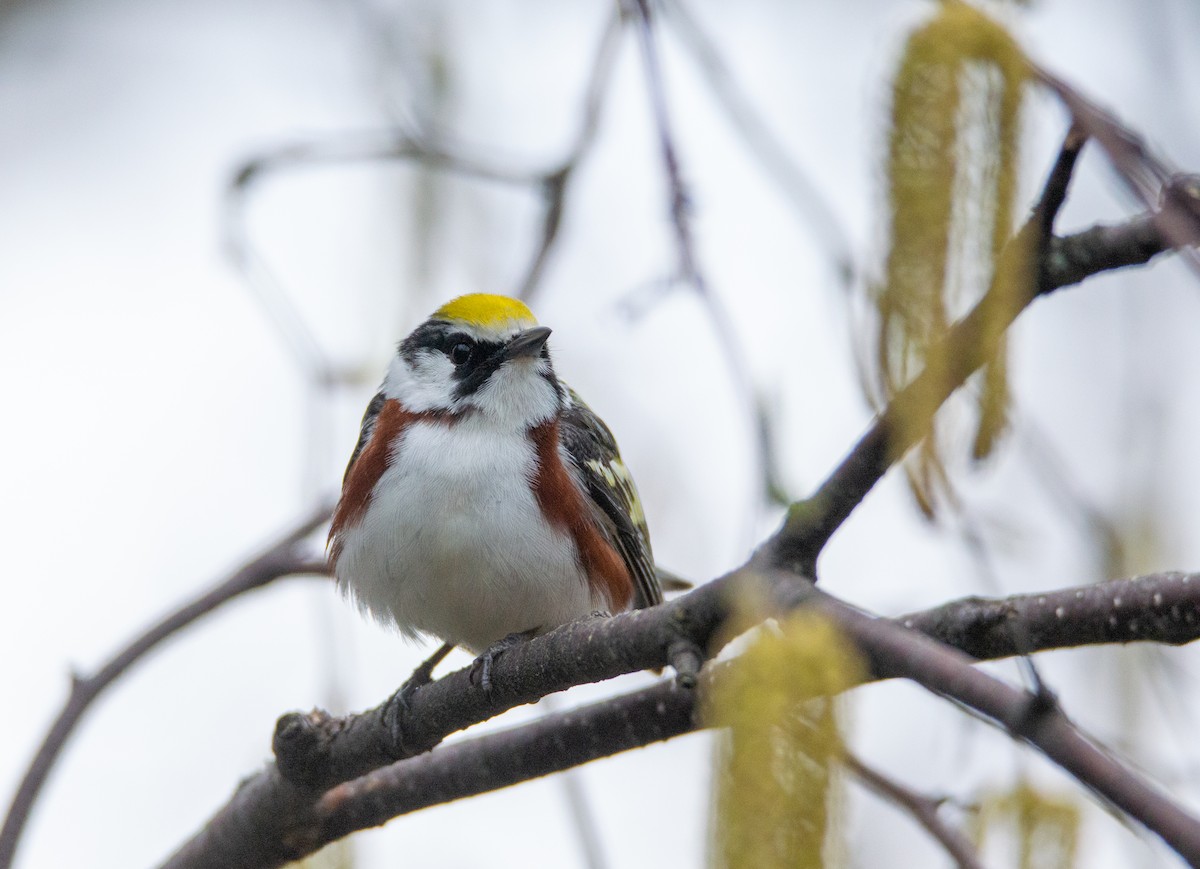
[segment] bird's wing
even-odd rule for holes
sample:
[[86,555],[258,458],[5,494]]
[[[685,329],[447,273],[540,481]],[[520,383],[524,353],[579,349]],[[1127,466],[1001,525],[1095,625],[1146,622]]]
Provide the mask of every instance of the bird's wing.
[[380,391],[371,399],[363,416],[360,428],[360,435],[347,466],[343,479],[344,487],[357,460],[369,442],[374,429],[376,420],[386,401],[384,393]]
[[634,581],[634,608],[653,606],[662,602],[662,591],[655,570],[647,526],[639,497],[631,475],[620,457],[615,440],[609,429],[571,389],[569,399],[560,421],[562,443],[571,464],[584,488],[593,509],[593,516],[603,535],[621,556]]

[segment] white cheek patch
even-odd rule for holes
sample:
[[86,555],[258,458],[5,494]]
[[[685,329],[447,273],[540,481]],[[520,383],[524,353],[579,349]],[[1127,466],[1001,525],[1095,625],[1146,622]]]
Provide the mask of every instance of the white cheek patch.
[[541,357],[506,361],[472,394],[459,398],[454,397],[461,381],[455,378],[455,367],[443,352],[424,348],[408,359],[398,355],[392,359],[382,389],[386,398],[398,400],[410,412],[441,410],[457,411],[475,409],[484,413],[505,429],[518,430],[553,418],[560,410],[559,393],[545,375],[550,371],[549,363]]
[[455,386],[454,367],[450,361],[443,353],[433,350],[423,350],[416,353],[411,367],[399,354],[392,359],[382,388],[386,398],[397,400],[407,409],[413,412],[452,409],[451,397]]

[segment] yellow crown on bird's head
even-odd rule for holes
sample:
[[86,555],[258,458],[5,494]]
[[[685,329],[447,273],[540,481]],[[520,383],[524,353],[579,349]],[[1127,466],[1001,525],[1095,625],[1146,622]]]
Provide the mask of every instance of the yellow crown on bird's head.
[[537,326],[537,321],[528,307],[519,300],[504,296],[479,293],[460,296],[448,302],[435,311],[431,319],[472,327],[482,332],[502,333],[522,330]]

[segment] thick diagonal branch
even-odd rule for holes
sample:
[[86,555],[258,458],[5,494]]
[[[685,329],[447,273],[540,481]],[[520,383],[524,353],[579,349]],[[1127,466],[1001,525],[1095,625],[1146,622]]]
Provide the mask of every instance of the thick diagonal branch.
[[[695,694],[669,682],[571,712],[552,715],[524,727],[442,747],[433,752],[382,767],[356,779],[328,788],[307,788],[286,780],[274,765],[248,780],[201,832],[163,865],[170,868],[279,866],[348,833],[430,805],[496,789],[697,729]],[[867,653],[875,678],[906,677],[975,708],[1047,753],[1105,796],[1124,787],[1124,775],[1134,776],[1136,787],[1114,800],[1134,817],[1176,839],[1190,835],[1189,819],[1162,805],[1163,796],[1078,736],[1056,709],[1042,710],[1033,694],[1013,689],[970,668],[969,659],[942,646],[964,643],[964,621],[954,617],[955,604],[891,621],[891,628],[823,595],[820,601]],[[971,649],[1000,655],[1112,642],[1110,616],[1115,600],[1148,602],[1160,616],[1136,621],[1136,631],[1118,639],[1177,643],[1200,639],[1200,574],[1161,574],[1044,594],[1045,603],[1020,598],[968,604],[1006,614],[989,620],[985,632],[1028,638],[1024,644],[991,641]],[[666,662],[660,632],[667,618],[685,630],[702,630],[704,606],[719,606],[734,583],[748,574],[733,574],[664,606],[599,622],[574,623],[499,657],[493,677],[506,697],[543,695],[561,689],[564,673],[575,669],[577,683],[591,682],[600,670],[612,675],[646,667],[657,644],[657,664]],[[383,720],[368,723],[369,712],[351,738],[367,758],[391,738]],[[428,687],[473,696],[482,721],[486,700],[470,686],[466,668]],[[1072,600],[1072,616],[1082,627],[1067,634],[1054,630],[1062,620],[1056,609]],[[798,583],[789,602],[796,606],[818,594],[810,586]],[[619,665],[609,644],[643,651]],[[1162,817],[1145,818],[1137,800],[1147,800]],[[423,701],[436,706],[444,695],[427,694]],[[800,582],[789,576],[781,585]]]

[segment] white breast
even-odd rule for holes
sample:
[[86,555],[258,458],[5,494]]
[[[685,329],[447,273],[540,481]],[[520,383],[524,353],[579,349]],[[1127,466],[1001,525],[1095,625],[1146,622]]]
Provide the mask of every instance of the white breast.
[[359,524],[345,531],[337,569],[339,580],[361,607],[411,637],[422,631],[479,652],[511,633],[537,629],[546,630],[605,607],[601,597],[593,601],[569,534],[545,522],[528,483],[536,469],[534,448],[524,433],[502,434],[475,416],[452,425],[418,422],[406,428]]

